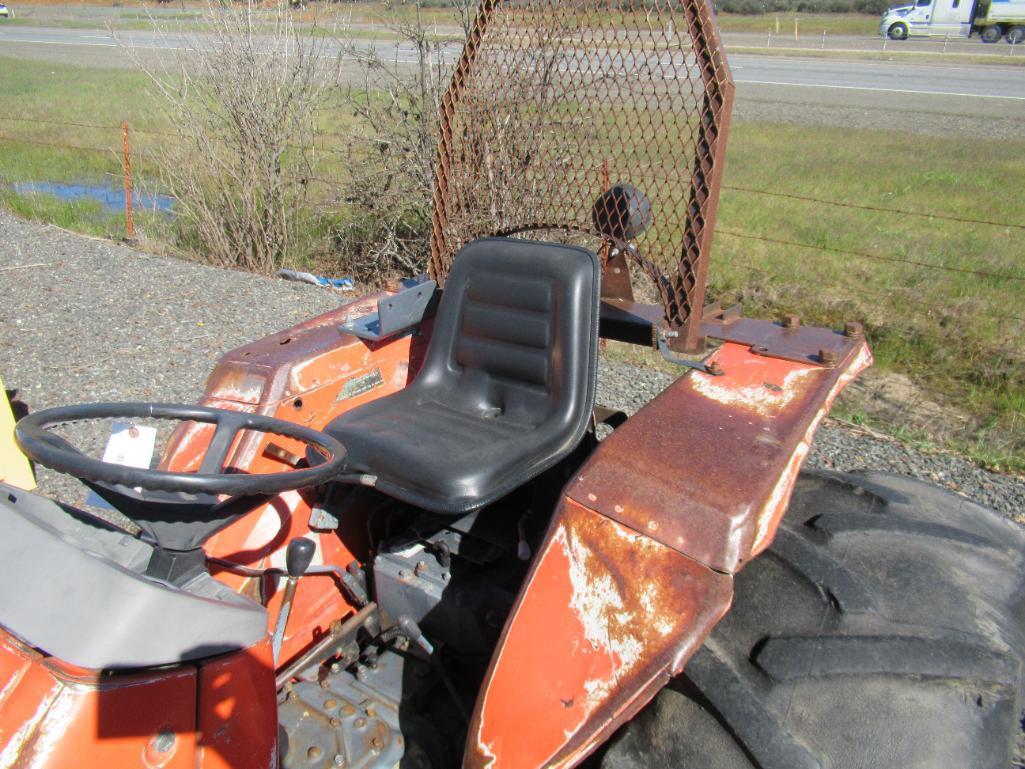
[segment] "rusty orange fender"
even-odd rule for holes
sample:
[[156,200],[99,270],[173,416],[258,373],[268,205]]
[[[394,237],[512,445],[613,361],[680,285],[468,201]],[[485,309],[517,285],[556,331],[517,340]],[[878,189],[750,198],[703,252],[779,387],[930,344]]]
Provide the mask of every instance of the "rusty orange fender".
[[694,371],[678,380],[602,442],[567,488],[504,630],[476,704],[464,759],[466,769],[526,769],[574,766],[653,697],[684,666],[731,605],[734,573],[771,543],[815,431],[839,392],[872,361],[867,345],[859,341],[835,367],[758,355],[746,345],[726,342],[709,357],[723,375]]

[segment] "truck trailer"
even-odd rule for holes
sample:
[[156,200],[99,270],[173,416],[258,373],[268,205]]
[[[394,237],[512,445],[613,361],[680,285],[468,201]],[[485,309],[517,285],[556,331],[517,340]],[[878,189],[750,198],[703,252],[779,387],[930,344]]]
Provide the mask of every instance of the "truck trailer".
[[914,4],[891,8],[883,13],[880,26],[880,34],[895,40],[902,40],[912,36],[969,37],[977,33],[983,42],[994,43],[1004,37],[1010,45],[1025,42],[1025,0],[916,0]]

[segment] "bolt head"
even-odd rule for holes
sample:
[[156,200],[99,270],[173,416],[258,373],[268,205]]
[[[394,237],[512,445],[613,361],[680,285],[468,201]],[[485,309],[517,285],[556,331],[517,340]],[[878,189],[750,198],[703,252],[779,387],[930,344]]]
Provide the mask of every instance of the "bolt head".
[[176,740],[175,733],[168,731],[161,731],[151,739],[151,745],[154,752],[160,754],[169,752],[174,748]]
[[797,329],[800,325],[800,319],[798,315],[794,314],[788,314],[783,317],[782,324],[784,328],[791,329]]
[[844,327],[844,336],[850,338],[859,338],[863,336],[863,327],[861,323],[855,322],[847,322]]
[[832,365],[838,362],[838,355],[834,350],[824,348],[820,349],[818,357],[820,362],[827,365]]

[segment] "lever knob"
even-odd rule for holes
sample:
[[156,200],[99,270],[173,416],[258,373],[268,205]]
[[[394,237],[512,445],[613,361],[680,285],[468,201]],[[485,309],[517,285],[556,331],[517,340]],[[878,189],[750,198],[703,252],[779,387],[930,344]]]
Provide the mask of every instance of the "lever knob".
[[316,548],[315,542],[301,536],[290,541],[286,550],[286,570],[290,578],[297,578],[303,576],[311,564]]

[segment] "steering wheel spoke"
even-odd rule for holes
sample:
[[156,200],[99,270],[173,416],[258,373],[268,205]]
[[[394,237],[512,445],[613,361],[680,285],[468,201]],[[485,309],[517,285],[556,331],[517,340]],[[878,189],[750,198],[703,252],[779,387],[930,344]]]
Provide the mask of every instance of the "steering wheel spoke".
[[243,420],[239,416],[232,412],[225,411],[222,415],[219,415],[213,437],[207,448],[198,472],[201,475],[209,475],[222,473],[227,456],[233,445],[237,436],[244,428]]

